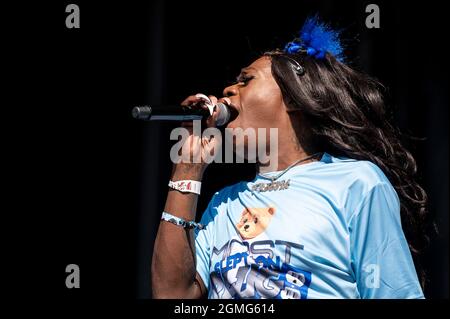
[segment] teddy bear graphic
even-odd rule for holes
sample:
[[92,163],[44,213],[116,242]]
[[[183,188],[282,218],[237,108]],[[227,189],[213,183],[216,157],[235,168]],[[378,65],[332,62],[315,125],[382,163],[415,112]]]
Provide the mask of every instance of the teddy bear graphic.
[[240,234],[243,239],[250,239],[255,237],[264,232],[268,226],[275,212],[275,208],[271,207],[264,207],[262,208],[245,208],[241,215],[240,221],[238,222],[236,226]]

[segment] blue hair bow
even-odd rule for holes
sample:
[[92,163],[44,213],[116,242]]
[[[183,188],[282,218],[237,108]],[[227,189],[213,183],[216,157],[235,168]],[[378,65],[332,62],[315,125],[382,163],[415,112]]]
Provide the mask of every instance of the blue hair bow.
[[343,49],[339,38],[340,32],[331,28],[330,26],[320,21],[317,15],[307,19],[299,33],[299,37],[285,45],[284,51],[290,54],[299,52],[301,50],[305,51],[307,55],[320,59],[325,58],[326,53],[333,55],[339,62],[344,62]]

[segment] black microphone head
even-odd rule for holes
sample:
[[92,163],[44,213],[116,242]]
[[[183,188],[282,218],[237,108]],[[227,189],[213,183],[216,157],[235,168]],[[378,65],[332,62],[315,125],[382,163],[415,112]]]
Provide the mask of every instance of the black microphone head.
[[152,111],[151,107],[147,106],[137,106],[132,109],[132,114],[133,118],[142,120],[146,120],[151,116],[152,112]]

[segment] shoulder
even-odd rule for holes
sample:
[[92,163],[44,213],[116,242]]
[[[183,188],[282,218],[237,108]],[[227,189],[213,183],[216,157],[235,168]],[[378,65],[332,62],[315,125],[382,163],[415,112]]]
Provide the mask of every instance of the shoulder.
[[352,172],[352,175],[355,181],[358,181],[366,185],[369,190],[376,186],[380,184],[390,184],[389,180],[382,170],[381,170],[379,166],[370,161],[364,160],[354,161]]
[[336,157],[329,155],[328,163],[342,178],[341,182],[350,189],[357,188],[359,192],[366,193],[375,187],[380,184],[390,184],[390,181],[380,167],[374,163],[368,160],[358,160],[346,157]]
[[367,160],[359,160],[342,157],[331,157],[331,163],[336,171],[336,175],[340,188],[345,196],[341,197],[344,201],[343,206],[348,215],[347,218],[351,218],[354,214],[358,212],[362,206],[368,202],[375,200],[381,204],[382,200],[390,202],[385,205],[390,205],[393,211],[398,211],[399,199],[396,191],[385,174],[379,166],[372,162]]

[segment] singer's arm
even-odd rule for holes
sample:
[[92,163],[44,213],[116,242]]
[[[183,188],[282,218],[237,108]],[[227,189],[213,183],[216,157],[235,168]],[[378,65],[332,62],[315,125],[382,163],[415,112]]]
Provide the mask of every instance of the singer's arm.
[[[154,298],[174,298],[178,299],[183,298],[190,299],[201,298],[205,296],[206,290],[204,283],[196,271],[196,259],[194,239],[194,231],[191,229],[186,229],[161,220],[155,243],[152,262],[152,289]],[[166,204],[164,210],[173,214],[186,220],[194,220],[197,204],[197,199],[198,195],[191,193],[184,193],[171,189],[168,193]],[[204,169],[194,164],[179,164],[174,166],[171,180],[194,180],[201,181]]]
[[[193,299],[206,297],[207,293],[205,286],[200,276],[196,271],[196,257],[194,235],[193,229],[186,229],[165,221],[161,221],[159,227],[154,247],[152,263],[152,289],[154,298]],[[188,221],[195,220],[198,194],[190,193],[182,193],[176,190],[169,189],[164,211]],[[185,123],[184,126],[190,130],[190,136],[182,147],[182,153],[185,159],[197,158],[195,154],[201,153],[201,159],[205,158],[205,154],[210,152],[217,142],[214,138],[205,140],[201,137],[192,135],[192,123]],[[204,162],[198,163],[183,161],[179,164],[174,164],[172,172],[171,181],[188,180],[201,181],[208,164]],[[217,104],[217,98],[213,96],[205,97],[196,95],[190,96],[181,103],[182,106],[192,106],[202,108],[208,108],[203,104],[208,97],[210,103]],[[211,116],[205,121],[208,127],[215,126],[217,118],[220,113],[220,109],[216,108]]]

